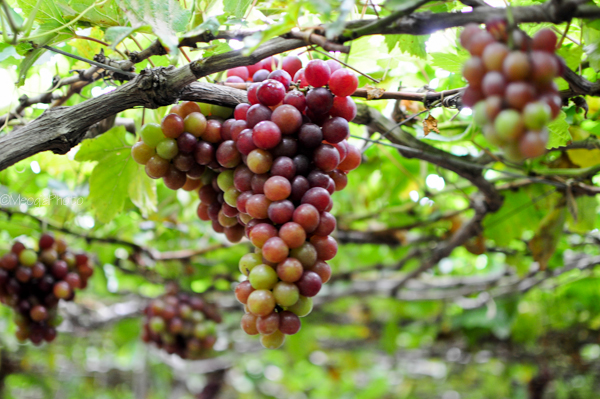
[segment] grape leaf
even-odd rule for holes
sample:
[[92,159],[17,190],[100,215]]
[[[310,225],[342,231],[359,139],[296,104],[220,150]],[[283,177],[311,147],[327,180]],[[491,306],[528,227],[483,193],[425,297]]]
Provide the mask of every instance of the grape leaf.
[[223,4],[225,12],[233,15],[238,18],[242,18],[245,15],[246,11],[252,2],[252,0],[224,0]]
[[62,1],[56,2],[58,7],[63,11],[63,15],[70,18],[75,17],[80,15],[90,7],[94,4],[94,7],[87,11],[78,21],[87,22],[93,25],[105,27],[123,25],[127,22],[124,16],[116,1],[117,0],[108,0],[100,2],[96,0],[74,0],[66,1]]
[[331,40],[341,33],[344,28],[346,19],[353,9],[355,4],[355,0],[342,0],[340,5],[337,9],[339,14],[336,20],[329,25],[326,31],[326,37]]
[[12,57],[16,59],[18,55],[16,49],[16,47],[9,44],[4,43],[0,43],[0,63],[10,57]]
[[437,52],[435,53],[431,53],[432,61],[431,65],[441,68],[449,72],[454,73],[461,73],[463,66],[464,62],[469,58],[468,55],[464,54],[459,55],[450,53],[441,53]]
[[106,30],[104,38],[105,41],[111,44],[110,48],[114,49],[121,42],[130,35],[135,32],[152,33],[152,29],[146,25],[147,26],[131,27],[121,27],[123,26],[110,27]]
[[[64,18],[62,13],[57,4],[54,0],[42,0],[35,17],[36,20],[42,23],[49,22],[55,22],[59,24],[58,26],[64,25],[68,22]],[[36,6],[38,0],[18,0],[17,2],[25,15],[30,15]]]
[[174,0],[120,0],[120,5],[130,21],[132,26],[137,27],[148,25],[152,28],[153,33],[158,37],[165,48],[174,54],[178,54],[178,39],[176,33],[185,30],[190,15],[189,11],[182,9],[178,2]]
[[577,210],[577,220],[574,219],[572,214],[570,212],[567,220],[568,222],[569,230],[577,233],[584,234],[592,230],[596,227],[598,201],[596,197],[584,196],[580,196],[575,199]]
[[125,140],[126,130],[122,125],[112,129],[95,139],[84,141],[75,157],[76,161],[98,161],[92,172],[90,179],[90,191],[89,198],[91,205],[95,210],[97,219],[102,223],[106,223],[113,219],[123,208],[130,191],[129,187],[138,169],[137,165],[131,156],[131,148]]
[[283,34],[296,27],[300,9],[300,3],[296,2],[291,2],[280,23],[274,24],[267,29],[256,33],[244,39],[244,43],[246,48],[244,51],[244,55],[248,55],[258,48],[261,44],[270,39]]
[[534,237],[529,241],[528,245],[533,255],[533,259],[539,263],[541,270],[546,270],[548,262],[556,250],[557,243],[562,233],[566,215],[566,207],[562,207],[553,210],[545,216],[540,223]]
[[385,38],[385,42],[388,48],[388,53],[391,53],[397,46],[402,52],[425,60],[427,55],[425,43],[429,39],[429,35],[422,35],[418,36],[410,35],[404,35],[401,34],[397,35],[387,35]]
[[568,68],[575,70],[580,65],[583,55],[583,51],[582,47],[574,44],[567,46],[562,46],[557,52],[558,55],[563,58]]
[[550,136],[549,141],[545,148],[549,149],[563,146],[569,143],[573,139],[569,131],[569,125],[566,121],[566,116],[565,112],[561,111],[557,118],[548,124],[548,128],[550,132]]
[[74,35],[69,31],[64,30],[57,32],[49,33],[45,35],[43,33],[51,31],[58,27],[63,26],[59,23],[54,21],[48,21],[39,26],[33,33],[35,35],[43,35],[34,40],[38,47],[34,49],[30,44],[32,50],[25,50],[27,45],[17,47],[17,50],[25,51],[20,55],[24,55],[25,57],[21,62],[18,69],[19,73],[17,84],[19,86],[23,85],[28,71],[31,67],[46,50],[40,46],[54,44],[62,42],[71,38]]
[[75,160],[80,162],[85,161],[100,161],[112,156],[114,152],[121,151],[131,147],[125,142],[125,131],[124,127],[120,126],[110,130],[104,134],[96,138],[90,140],[86,140],[82,142],[75,156]]
[[131,201],[139,208],[143,216],[147,217],[149,211],[156,212],[157,210],[157,194],[155,181],[148,177],[143,166],[138,165],[128,190]]

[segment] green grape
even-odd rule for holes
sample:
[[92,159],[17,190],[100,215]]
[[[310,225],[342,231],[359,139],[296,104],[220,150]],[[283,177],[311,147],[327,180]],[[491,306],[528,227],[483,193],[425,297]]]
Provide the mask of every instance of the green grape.
[[524,127],[523,120],[520,113],[513,109],[505,109],[498,114],[494,122],[494,128],[500,138],[507,141],[515,141],[521,136],[524,131]]
[[543,102],[533,102],[526,105],[523,110],[523,120],[526,128],[533,130],[539,130],[548,124],[551,118],[551,108],[547,103]]
[[161,333],[165,331],[166,325],[165,320],[159,316],[155,316],[151,318],[149,322],[149,326],[152,331],[156,333]]
[[178,148],[177,141],[174,139],[167,138],[169,139],[165,139],[158,144],[156,148],[156,151],[159,156],[165,159],[169,160],[175,157],[178,153]]
[[268,335],[261,334],[260,341],[263,346],[268,349],[276,349],[282,346],[285,340],[285,335],[280,331],[278,330],[273,333]]
[[240,196],[241,192],[237,190],[234,186],[228,188],[224,194],[224,201],[229,205],[232,207],[236,207],[237,202],[237,198]]
[[234,185],[234,171],[232,170],[225,170],[218,175],[217,180],[218,187],[224,192],[228,189]]
[[473,111],[473,116],[475,123],[479,126],[484,126],[489,120],[486,108],[487,108],[486,101],[480,101],[474,106]]
[[294,313],[299,317],[303,317],[311,313],[313,307],[313,303],[312,298],[300,295],[298,301],[293,305],[286,309]]
[[165,139],[165,137],[159,124],[151,123],[143,126],[140,131],[140,135],[144,143],[150,147],[155,148],[159,143]]
[[273,294],[275,298],[277,304],[283,307],[287,307],[292,306],[298,302],[300,296],[298,286],[292,283],[287,283],[280,280],[273,288]]
[[30,249],[24,249],[19,255],[19,260],[22,265],[29,267],[33,266],[37,260],[37,256],[36,252]]
[[253,288],[258,290],[265,289],[272,289],[278,281],[278,277],[276,271],[271,267],[267,265],[262,264],[257,266],[252,269],[249,275],[249,280]]
[[255,253],[248,253],[241,257],[239,264],[239,268],[241,273],[248,276],[251,270],[258,265],[262,264],[262,255]]

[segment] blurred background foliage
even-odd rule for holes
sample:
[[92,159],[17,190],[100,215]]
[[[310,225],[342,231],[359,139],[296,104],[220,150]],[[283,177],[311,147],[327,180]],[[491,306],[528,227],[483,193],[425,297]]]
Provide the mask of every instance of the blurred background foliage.
[[[557,398],[597,398],[600,391],[600,289],[598,215],[596,197],[576,197],[567,211],[564,196],[547,183],[516,184],[529,173],[555,167],[583,168],[598,166],[597,150],[556,151],[520,166],[497,163],[485,175],[502,189],[503,209],[484,220],[484,232],[427,272],[395,289],[407,274],[417,268],[430,251],[471,217],[469,198],[477,189],[452,173],[422,161],[402,158],[394,148],[351,140],[364,150],[363,165],[351,174],[348,188],[334,195],[340,250],[331,263],[334,276],[318,295],[314,312],[303,319],[302,330],[277,351],[264,351],[256,338],[246,336],[238,327],[243,308],[235,301],[232,290],[239,278],[238,259],[250,249],[247,241],[233,246],[196,217],[197,195],[182,191],[172,192],[161,182],[150,181],[128,155],[135,136],[120,126],[62,156],[43,152],[0,172],[0,198],[11,199],[0,204],[0,252],[6,252],[15,238],[31,246],[42,231],[51,231],[69,241],[70,246],[94,253],[95,275],[75,303],[60,308],[65,319],[56,342],[39,348],[17,342],[10,309],[0,307],[0,396],[4,398],[201,398],[220,387],[219,398],[430,398],[453,399],[504,398]],[[468,55],[456,46],[457,29],[451,29],[424,36],[364,37],[354,42],[347,63],[381,81],[377,86],[389,90],[425,87],[439,91],[464,87],[459,67]],[[252,2],[191,0],[179,3],[190,21],[177,31],[213,28],[265,28],[265,17],[274,22],[265,31],[242,42],[213,42],[190,55],[193,59],[257,44],[294,26],[327,23],[334,27],[339,18],[356,19],[374,16],[373,6],[351,1]],[[164,293],[164,282],[172,280],[218,304],[224,317],[213,357],[199,361],[182,361],[141,343],[141,310],[148,299]],[[34,25],[44,33],[56,28],[52,41],[64,51],[91,58],[102,49],[110,56],[118,56],[113,49],[81,37],[106,41],[121,51],[147,47],[153,41],[152,29],[141,29],[118,43],[110,42],[127,27],[128,16],[116,2],[62,1],[42,1],[42,12]],[[83,62],[46,52],[24,71],[24,61],[31,55],[8,43],[0,43],[2,114],[14,107],[20,94],[31,96],[49,89],[54,75],[68,76],[70,70],[88,68]],[[441,131],[424,140],[455,155],[476,154],[488,144],[470,129],[471,112],[437,108],[431,111]],[[599,25],[572,20],[568,35],[582,39],[579,44],[566,40],[561,51],[569,65],[594,82],[598,71],[595,46],[600,35]],[[573,105],[565,107],[561,125],[552,131],[555,147],[599,133],[599,99],[588,97],[588,119]],[[410,115],[425,110],[420,103],[358,100],[390,117],[394,114]],[[113,89],[117,82],[106,80],[87,85],[77,94],[68,96],[64,105],[71,106]],[[118,115],[136,124],[160,120],[168,108],[153,110],[132,109]],[[540,244],[547,266],[536,262],[527,242],[549,231],[555,238]],[[89,180],[94,173],[116,174],[124,167],[128,173],[111,186],[96,186]],[[434,12],[463,11],[463,2],[431,2],[420,10]],[[185,65],[184,54],[152,57],[153,66]],[[24,21],[36,2],[13,0],[6,2]],[[92,159],[76,155],[82,147],[108,149],[113,154]],[[25,111],[22,119],[33,120],[49,106],[36,104]],[[402,2],[374,2],[378,11],[385,16]],[[423,124],[418,119],[403,128],[423,139]],[[75,24],[61,28],[91,4],[94,9]],[[366,127],[352,124],[352,134],[366,138]],[[549,217],[557,209],[566,222],[553,224]],[[521,27],[531,33],[549,24],[526,24]],[[517,0],[512,5],[530,5],[541,1]],[[555,25],[560,33],[568,28],[566,24]],[[360,86],[374,83],[362,76]],[[152,66],[145,60],[136,70]],[[23,75],[22,87],[13,85]]]

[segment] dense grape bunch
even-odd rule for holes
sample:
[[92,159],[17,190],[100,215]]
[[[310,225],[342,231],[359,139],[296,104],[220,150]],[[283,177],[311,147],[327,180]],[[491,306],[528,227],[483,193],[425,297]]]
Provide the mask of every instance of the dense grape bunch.
[[41,234],[38,250],[27,248],[21,242],[15,242],[12,246],[10,251],[0,258],[0,302],[15,309],[15,322],[17,326],[16,336],[21,343],[29,340],[36,345],[40,345],[43,341],[52,342],[57,336],[56,327],[60,324],[61,319],[57,312],[59,300],[72,301],[75,296],[75,289],[83,289],[87,287],[88,280],[93,273],[88,256],[84,253],[75,253],[70,250],[64,240],[55,238],[49,234]]
[[331,270],[326,262],[334,257],[337,251],[337,243],[331,236],[337,222],[330,212],[333,206],[331,195],[347,186],[347,172],[358,167],[361,159],[360,152],[348,142],[350,121],[356,116],[356,106],[350,96],[358,87],[358,80],[354,74],[329,61],[312,60],[304,69],[298,57],[289,56],[282,59],[281,66],[271,57],[253,66],[234,68],[227,73],[229,82],[252,81],[248,89],[249,104],[239,104],[234,111],[234,118],[225,120],[207,119],[195,103],[185,102],[175,106],[159,125],[145,125],[141,132],[142,141],[132,149],[135,160],[146,165],[147,175],[157,178],[162,177],[169,188],[197,190],[200,200],[197,210],[199,219],[211,222],[214,231],[225,234],[229,242],[239,242],[245,235],[255,247],[255,252],[245,255],[240,261],[240,271],[249,278],[236,287],[236,297],[247,308],[241,324],[247,334],[261,334],[261,342],[267,349],[282,346],[286,334],[295,334],[300,328],[300,317],[306,316],[312,310],[312,299],[330,278]]
[[171,354],[176,354],[185,359],[198,359],[208,357],[216,341],[216,325],[221,322],[221,317],[214,306],[208,303],[199,295],[180,292],[174,285],[168,285],[166,294],[158,298],[151,300],[144,310],[145,319],[143,327],[142,338],[144,342],[151,343]]
[[460,39],[462,46],[468,50],[472,57],[464,64],[463,75],[469,84],[462,97],[463,104],[473,108],[476,123],[482,126],[485,137],[493,144],[503,148],[507,158],[515,161],[543,155],[549,136],[546,125],[559,114],[562,102],[553,79],[561,74],[564,69],[564,61],[554,54],[557,41],[556,35],[549,29],[541,29],[531,39],[519,29],[508,32],[505,21],[494,21],[487,24],[487,30],[482,30],[476,24],[467,25],[461,34]]

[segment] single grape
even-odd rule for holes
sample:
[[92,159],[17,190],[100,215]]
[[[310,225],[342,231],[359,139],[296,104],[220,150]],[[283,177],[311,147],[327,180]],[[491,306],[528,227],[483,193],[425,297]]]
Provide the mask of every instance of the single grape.
[[271,267],[263,264],[255,266],[250,272],[249,275],[249,280],[253,288],[258,290],[262,289],[269,290],[274,287],[278,280],[277,274],[275,270]]
[[282,102],[285,96],[286,90],[285,86],[280,82],[276,80],[268,79],[263,82],[257,91],[257,97],[260,103],[267,106],[271,106],[276,105]]
[[271,117],[272,113],[271,109],[261,104],[256,104],[251,106],[248,110],[247,115],[247,120],[248,128],[252,128],[260,122],[265,121],[269,121]]
[[265,150],[273,148],[277,146],[281,140],[281,135],[282,133],[277,124],[271,121],[262,121],[254,126],[253,131],[253,140],[255,145],[259,148]]
[[249,168],[253,173],[260,174],[268,172],[271,168],[273,161],[272,155],[269,152],[262,149],[256,149],[251,151],[248,155],[246,163]]
[[330,111],[333,105],[333,97],[330,91],[322,87],[318,87],[310,90],[306,96],[306,101],[307,107],[315,113],[319,115],[323,115]]
[[173,165],[171,165],[167,173],[163,178],[163,181],[167,187],[173,190],[177,190],[183,187],[186,181],[186,174],[178,169]]
[[279,326],[279,313],[273,312],[266,316],[258,317],[256,323],[256,328],[260,334],[271,334],[278,330]]
[[260,341],[263,346],[268,349],[276,349],[282,346],[285,340],[285,335],[280,331],[278,330],[273,333],[266,335],[261,335]]
[[207,126],[207,122],[206,118],[202,113],[198,112],[194,112],[185,117],[184,122],[184,130],[189,133],[196,137],[202,137],[205,131]]
[[133,145],[131,153],[133,158],[136,162],[140,164],[145,165],[151,157],[155,155],[155,149],[149,146],[141,140]]
[[306,99],[305,95],[301,92],[297,90],[292,90],[285,95],[283,102],[283,104],[291,105],[295,107],[299,112],[303,112],[306,108]]
[[341,117],[345,119],[349,122],[353,120],[356,116],[357,112],[356,104],[354,102],[351,97],[334,97],[332,107],[329,112],[332,117]]
[[271,291],[267,290],[255,290],[248,296],[247,305],[251,313],[257,316],[265,316],[271,313],[275,307],[276,303],[273,295]]
[[535,130],[539,130],[546,126],[550,120],[552,115],[552,111],[550,107],[547,103],[541,102],[531,102],[526,105],[523,110],[523,120],[524,124],[527,129]]
[[247,80],[249,77],[249,71],[247,67],[243,66],[239,67],[235,67],[228,70],[227,71],[227,77],[234,76],[240,77],[243,81]]
[[506,109],[499,113],[494,122],[494,127],[499,137],[503,140],[509,140],[513,141],[518,139],[524,132],[524,124],[521,115],[518,111],[511,109]]
[[287,335],[291,335],[295,334],[299,331],[301,327],[301,323],[299,317],[295,313],[288,311],[283,311],[279,313],[280,320],[279,321],[279,330],[283,333]]
[[270,73],[268,70],[264,69],[260,69],[254,73],[252,81],[255,82],[262,82],[268,79],[269,73]]
[[503,67],[503,63],[505,59],[509,53],[509,48],[504,44],[499,42],[495,42],[488,45],[484,50],[481,57],[485,66],[488,71],[502,71]]
[[301,127],[302,123],[302,115],[298,109],[292,105],[285,104],[278,107],[273,112],[271,116],[271,121],[275,123],[279,128],[282,134],[287,135],[293,134]]
[[295,283],[299,290],[299,294],[306,297],[312,297],[318,294],[322,286],[322,281],[319,275],[312,271],[304,271],[300,279]]
[[277,81],[281,83],[285,88],[286,89],[288,89],[291,83],[292,79],[292,78],[288,72],[284,70],[275,70],[268,75],[268,79],[276,80]]
[[167,160],[173,159],[179,152],[178,147],[176,140],[169,138],[162,141],[157,145],[156,150],[157,155]]
[[296,56],[291,55],[284,57],[282,60],[282,69],[287,72],[290,76],[294,76],[296,72],[302,68],[302,61]]
[[309,61],[304,71],[308,84],[314,87],[319,87],[323,86],[328,83],[331,75],[330,69],[326,62],[317,59]]
[[256,327],[256,324],[258,316],[255,315],[250,313],[247,313],[242,316],[241,321],[241,327],[244,332],[249,335],[258,335],[259,333]]
[[278,263],[284,261],[288,257],[289,249],[285,243],[281,238],[277,237],[273,237],[268,239],[265,243],[262,248],[262,253],[264,258],[270,262]]
[[311,313],[313,306],[312,298],[300,295],[300,297],[297,303],[287,308],[288,311],[292,312],[298,316],[298,317],[302,317],[306,316]]
[[272,165],[271,170],[271,176],[281,176],[289,180],[291,180],[295,177],[296,173],[296,168],[292,159],[287,156],[280,156],[275,159]]
[[347,69],[339,69],[332,73],[329,79],[329,88],[334,95],[339,96],[349,96],[353,94],[358,87],[358,80],[355,74],[351,71]]
[[294,305],[298,301],[300,293],[298,286],[296,284],[280,281],[273,286],[273,294],[276,302],[279,306],[286,307]]
[[184,132],[184,121],[181,116],[176,114],[172,113],[167,115],[162,119],[161,123],[161,127],[164,135],[169,138],[177,138],[180,134]]

